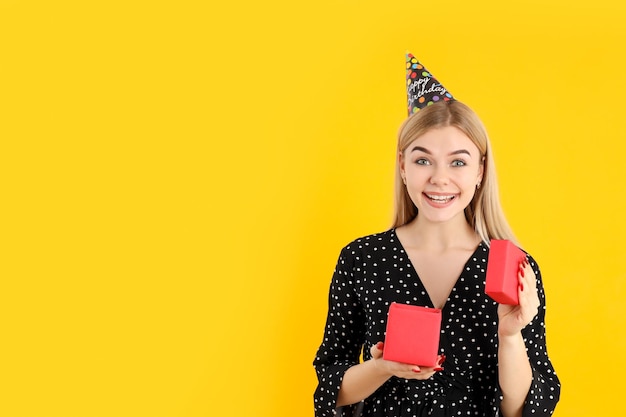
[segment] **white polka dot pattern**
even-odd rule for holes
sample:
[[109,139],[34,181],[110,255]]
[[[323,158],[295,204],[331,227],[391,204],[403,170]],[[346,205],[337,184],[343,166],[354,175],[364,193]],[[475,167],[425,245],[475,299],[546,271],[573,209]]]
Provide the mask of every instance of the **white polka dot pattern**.
[[[442,311],[442,324],[439,352],[446,355],[445,369],[426,381],[408,380],[393,377],[358,406],[358,415],[380,417],[401,416],[499,416],[500,393],[497,374],[497,304],[484,294],[485,274],[489,248],[482,242],[469,258]],[[395,302],[434,307],[412,264],[393,230],[357,239],[342,250],[332,280],[329,296],[329,307],[324,338],[314,361],[319,383],[314,395],[315,415],[319,417],[350,414],[356,407],[346,407],[336,410],[336,399],[343,375],[348,368],[358,363],[361,351],[365,360],[370,358],[369,350],[372,345],[384,340],[387,314],[390,303]],[[537,276],[537,286],[541,304],[538,314],[522,332],[533,370],[533,382],[525,403],[523,416],[547,416],[552,414],[560,397],[560,384],[548,357],[545,342],[545,298],[539,268],[529,255],[530,262]]]

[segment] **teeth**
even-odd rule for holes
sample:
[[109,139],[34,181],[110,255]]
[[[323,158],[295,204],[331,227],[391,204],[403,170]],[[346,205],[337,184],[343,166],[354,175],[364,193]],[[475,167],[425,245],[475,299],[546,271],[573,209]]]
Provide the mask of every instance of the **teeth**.
[[440,202],[445,202],[449,201],[455,197],[453,196],[447,196],[429,195],[427,193],[428,198],[435,201]]

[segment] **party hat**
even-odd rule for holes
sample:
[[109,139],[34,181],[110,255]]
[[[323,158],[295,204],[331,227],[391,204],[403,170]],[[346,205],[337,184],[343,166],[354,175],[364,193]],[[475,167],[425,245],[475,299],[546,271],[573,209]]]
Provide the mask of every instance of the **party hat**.
[[431,74],[412,54],[407,52],[406,55],[406,69],[408,108],[408,113],[410,116],[426,106],[431,105],[441,100],[448,101],[454,99],[444,86],[437,81]]

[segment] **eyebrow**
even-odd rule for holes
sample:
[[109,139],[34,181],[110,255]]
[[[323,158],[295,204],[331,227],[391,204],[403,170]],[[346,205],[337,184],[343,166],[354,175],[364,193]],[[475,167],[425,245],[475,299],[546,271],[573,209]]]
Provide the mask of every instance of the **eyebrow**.
[[[412,148],[411,152],[418,151],[420,151],[429,155],[433,154],[427,149],[423,147],[419,146],[416,146]],[[455,151],[454,151],[449,154],[450,155],[466,154],[471,157],[471,155],[469,151],[464,149],[460,149]]]

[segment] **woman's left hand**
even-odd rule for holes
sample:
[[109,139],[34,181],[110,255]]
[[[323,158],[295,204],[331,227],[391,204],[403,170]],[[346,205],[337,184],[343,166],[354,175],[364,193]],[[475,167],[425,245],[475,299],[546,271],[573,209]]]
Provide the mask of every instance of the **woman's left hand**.
[[498,307],[498,315],[499,319],[498,332],[500,336],[512,336],[519,333],[526,325],[528,325],[537,314],[540,303],[537,291],[536,280],[536,276],[527,259],[524,259],[519,268],[518,275],[518,287],[519,305],[508,305],[500,304]]

